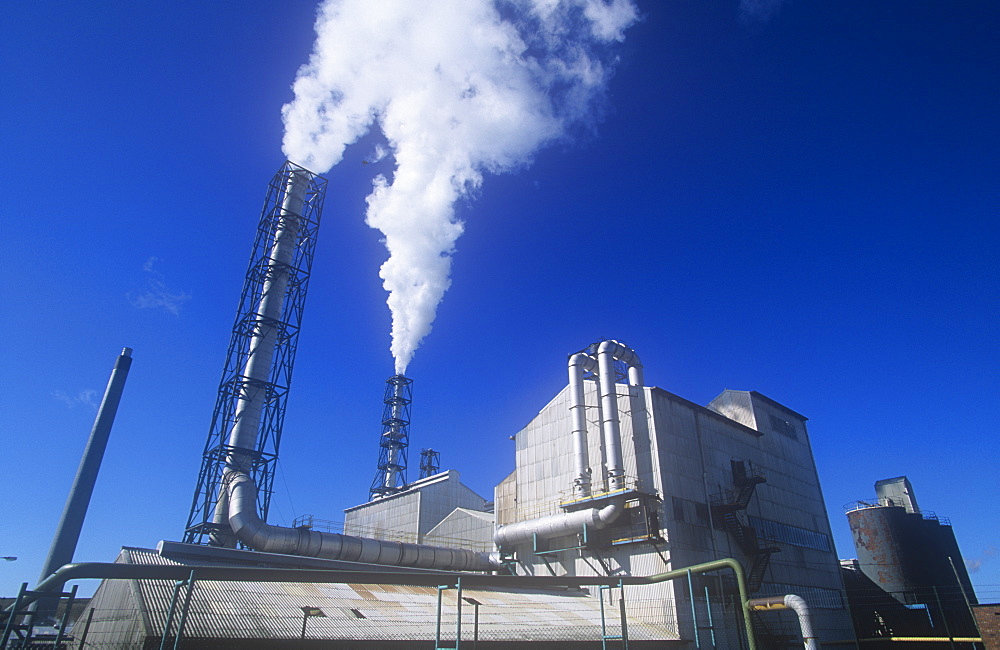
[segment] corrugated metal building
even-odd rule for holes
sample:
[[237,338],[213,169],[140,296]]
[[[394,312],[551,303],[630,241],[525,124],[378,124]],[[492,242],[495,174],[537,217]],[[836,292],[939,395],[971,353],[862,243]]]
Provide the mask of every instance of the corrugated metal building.
[[[266,648],[289,647],[360,648],[434,648],[438,611],[438,591],[435,587],[368,584],[335,584],[197,581],[184,627],[183,648]],[[467,589],[462,591],[462,647],[519,648],[525,644],[535,647],[566,648],[600,647],[602,620],[600,600],[584,589],[531,590],[527,589]],[[89,605],[95,610],[86,639],[86,648],[159,648],[175,584],[166,580],[104,580]],[[157,550],[124,547],[117,562],[133,564],[269,566],[345,569],[348,563],[163,542]],[[455,589],[442,591],[441,639],[446,648],[454,645],[458,610]],[[649,642],[674,635],[671,630],[643,623],[637,616],[628,620],[630,642],[639,647],[652,647]],[[609,634],[618,633],[617,602],[606,602],[610,612],[605,621]],[[303,607],[317,613],[306,618]]]
[[449,470],[415,481],[400,492],[377,498],[365,503],[345,509],[344,534],[384,540],[412,543],[425,543],[425,537],[457,508],[483,512],[487,510],[487,500],[460,482],[460,473],[455,470]]
[[[558,393],[516,437],[515,470],[495,488],[495,507],[460,482],[458,472],[448,471],[417,481],[401,492],[346,509],[344,533],[376,539],[465,548],[477,551],[495,550],[491,539],[501,539],[499,554],[507,570],[517,575],[560,576],[647,576],[728,557],[738,559],[746,568],[752,597],[795,594],[805,599],[813,613],[813,626],[821,642],[852,641],[854,636],[804,416],[756,392],[727,390],[705,407],[658,388],[641,386],[641,371],[630,385],[599,382],[585,374]],[[619,604],[624,601],[630,644],[656,643],[658,647],[743,647],[741,610],[733,581],[725,575],[707,574],[630,589],[626,599],[618,589],[532,591],[523,589],[478,589],[465,591],[461,628],[466,639],[476,635],[484,647],[600,647],[602,636],[616,636]],[[305,641],[326,647],[433,647],[440,595],[444,630],[456,630],[456,592],[423,586],[200,582],[194,591],[184,647],[279,647],[298,644],[305,628]],[[111,647],[157,646],[173,590],[172,582],[108,580],[95,593],[95,616],[87,644],[109,642]],[[344,568],[352,563],[161,542],[159,550],[124,549],[118,562]],[[784,647],[800,634],[795,615],[774,612],[758,622],[758,647]],[[573,528],[586,514],[613,511],[598,525]],[[620,429],[614,437],[601,436],[601,428],[613,419]],[[582,455],[589,457],[585,490],[580,487]],[[614,440],[620,449],[620,466],[609,465]],[[579,413],[587,421],[585,435],[577,437]],[[320,610],[323,615],[305,616],[303,608]],[[370,571],[376,566],[355,564],[352,569]]]
[[[730,556],[741,561],[749,572],[754,596],[797,594],[809,603],[820,640],[830,642],[854,639],[827,515],[810,446],[805,417],[759,393],[727,390],[705,408],[659,388],[616,384],[626,488],[625,513],[604,530],[556,538],[524,540],[504,550],[518,573],[532,575],[648,575]],[[504,525],[574,510],[571,393],[569,386],[554,397],[516,437],[516,470],[495,489],[497,524]],[[708,600],[715,629],[739,627],[734,608],[727,605],[733,595],[724,578],[707,577],[662,584],[648,593],[642,617],[650,623],[678,627],[680,638],[710,643]],[[599,434],[603,414],[595,381],[587,380],[584,387],[594,502],[601,507],[601,491],[608,489],[605,442]],[[799,636],[795,617],[787,614],[766,616],[775,638]],[[696,603],[692,613],[691,591]]]

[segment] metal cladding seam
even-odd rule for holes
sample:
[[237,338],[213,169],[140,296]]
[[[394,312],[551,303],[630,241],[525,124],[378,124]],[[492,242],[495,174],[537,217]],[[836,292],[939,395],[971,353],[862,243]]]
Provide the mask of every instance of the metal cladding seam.
[[385,565],[448,570],[475,571],[490,571],[499,567],[499,561],[489,553],[417,544],[386,541],[310,530],[303,528],[287,528],[267,524],[259,518],[256,509],[257,488],[251,477],[239,470],[228,470],[222,482],[228,495],[229,524],[237,538],[258,551]]

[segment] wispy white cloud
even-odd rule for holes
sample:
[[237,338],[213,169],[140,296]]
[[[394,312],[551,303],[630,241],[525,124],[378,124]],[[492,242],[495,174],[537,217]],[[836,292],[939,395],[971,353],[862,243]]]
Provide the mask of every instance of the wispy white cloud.
[[989,545],[977,558],[966,558],[965,561],[967,569],[971,574],[979,571],[985,563],[989,562],[997,553],[997,546]]
[[90,389],[84,389],[77,392],[76,395],[71,395],[65,391],[61,390],[53,390],[52,397],[62,402],[71,408],[82,405],[96,411],[98,407],[97,398],[97,391]]
[[779,12],[787,0],[741,0],[740,5],[740,11],[741,17],[745,20],[755,22],[766,22]]
[[128,293],[127,298],[134,307],[141,309],[162,309],[174,315],[179,315],[181,308],[192,296],[186,292],[174,290],[167,286],[163,275],[154,268],[159,259],[154,256],[147,259],[143,266],[143,272],[147,275],[143,289]]

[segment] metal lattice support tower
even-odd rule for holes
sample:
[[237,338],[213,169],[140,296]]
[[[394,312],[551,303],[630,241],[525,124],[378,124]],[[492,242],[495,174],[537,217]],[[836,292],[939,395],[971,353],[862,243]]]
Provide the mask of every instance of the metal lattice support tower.
[[408,443],[410,412],[410,406],[412,399],[412,380],[402,375],[396,375],[389,378],[386,382],[382,423],[383,428],[380,440],[380,451],[377,471],[370,489],[370,499],[396,493],[406,488],[406,458]]
[[184,542],[231,546],[236,545],[226,520],[226,502],[219,502],[221,479],[227,466],[248,471],[258,487],[258,509],[261,519],[267,518],[289,387],[326,188],[326,179],[287,161],[270,182],[248,267],[198,479],[184,537]]
[[419,478],[425,478],[437,474],[440,470],[440,452],[430,449],[421,449],[420,474]]

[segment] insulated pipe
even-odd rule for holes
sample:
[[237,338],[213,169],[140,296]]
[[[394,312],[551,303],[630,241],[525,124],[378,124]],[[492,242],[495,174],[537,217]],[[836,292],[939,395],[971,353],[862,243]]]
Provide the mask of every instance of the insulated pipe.
[[577,353],[569,357],[568,368],[571,402],[570,409],[573,426],[573,450],[575,465],[575,475],[573,481],[573,488],[575,496],[579,498],[584,498],[590,495],[591,471],[588,454],[587,425],[583,377],[585,372],[597,369],[597,360],[584,353]]
[[602,428],[607,456],[607,469],[610,491],[625,489],[624,470],[620,437],[620,427],[613,359],[617,359],[629,365],[629,382],[631,386],[641,386],[643,380],[641,363],[634,350],[616,341],[608,340],[601,343],[596,353],[599,369],[600,388],[602,411]]
[[[289,269],[296,247],[301,216],[310,177],[307,172],[292,170],[289,176],[267,265],[267,276],[263,284],[254,322],[256,333],[251,341],[248,357],[243,370],[244,379],[235,410],[235,422],[230,432],[228,444],[232,448],[226,458],[226,467],[249,472],[253,458],[252,452],[256,447],[261,415],[267,395],[267,389],[289,276]],[[223,528],[229,518],[228,501],[220,492],[212,522]],[[231,536],[221,531],[211,535],[214,544],[229,547],[236,543]]]
[[535,535],[539,540],[580,533],[586,528],[603,529],[617,518],[623,510],[623,499],[617,499],[601,509],[593,508],[572,512],[555,514],[531,520],[501,526],[494,534],[494,541],[498,547],[509,547],[523,541],[531,540]]
[[[243,374],[246,380],[236,407],[235,424],[231,430],[228,445],[241,450],[253,450],[256,446],[261,414],[266,397],[266,387],[271,371],[278,329],[282,314],[290,267],[296,247],[301,215],[309,179],[309,174],[293,170],[288,179],[268,263],[267,274],[256,313],[255,324],[257,332],[253,339]],[[227,458],[227,466],[248,471],[253,457],[247,452],[233,451]]]
[[303,528],[288,528],[266,524],[258,515],[256,505],[257,488],[252,478],[242,471],[228,470],[223,479],[224,490],[228,495],[229,524],[237,538],[255,550],[266,552],[394,566],[445,570],[490,571],[500,567],[499,559],[484,552],[387,541],[310,530]]
[[777,609],[790,609],[796,612],[799,622],[805,650],[819,650],[820,647],[812,629],[811,616],[808,606],[804,599],[794,594],[781,596],[751,599],[748,603],[749,609],[755,611],[765,611]]

